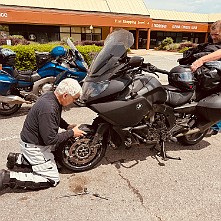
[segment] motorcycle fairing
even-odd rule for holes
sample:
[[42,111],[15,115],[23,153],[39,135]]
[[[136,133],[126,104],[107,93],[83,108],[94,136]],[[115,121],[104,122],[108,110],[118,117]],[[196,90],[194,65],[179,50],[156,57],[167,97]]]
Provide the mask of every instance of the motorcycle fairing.
[[213,94],[199,101],[197,106],[196,107],[197,113],[205,119],[209,121],[213,121],[217,122],[220,121],[221,117],[221,92],[219,93]]
[[55,77],[59,72],[60,74],[60,72],[65,70],[65,68],[58,65],[58,64],[51,62],[46,63],[45,65],[38,69],[38,72],[41,77],[42,78],[46,77],[53,76]]
[[128,100],[118,101],[117,100],[109,102],[105,102],[91,105],[91,109],[98,113],[99,113],[100,117],[104,119],[108,122],[114,125],[116,125],[124,127],[131,127],[136,125],[142,120],[144,116],[148,115],[152,110],[151,104],[148,101],[148,100],[143,97],[136,97],[138,98]]
[[67,77],[72,78],[78,81],[79,82],[80,82],[84,79],[87,74],[87,72],[85,71],[80,71],[77,69],[73,68],[69,69],[71,68],[67,69],[66,74],[67,72]]
[[55,63],[51,62],[50,62],[42,66],[38,71],[38,73],[41,77],[42,78],[54,76],[55,77],[59,74],[65,71],[67,72],[67,76],[75,79],[79,81],[83,80],[87,73],[88,72],[79,72],[77,69],[73,68],[72,69],[64,67]]
[[0,95],[7,95],[8,91],[10,91],[10,88],[14,85],[15,85],[17,81],[9,74],[6,72],[2,70],[0,72]]
[[[99,82],[101,81],[95,82],[97,81],[91,81],[87,80],[85,83],[84,81],[83,90],[86,86],[85,92],[81,98],[81,99],[86,101],[87,104],[101,102],[108,98],[110,96],[115,97],[118,93],[123,91],[131,82],[131,79],[127,76],[119,76],[118,78],[112,79],[110,82],[109,80],[103,81]],[[106,89],[102,92],[101,91],[101,87],[102,86],[98,86],[104,84],[108,85]],[[93,96],[94,93],[97,93],[97,96]]]
[[12,76],[13,76],[14,70],[15,69],[11,66],[3,66],[2,69],[3,70],[8,73]]
[[137,93],[137,95],[142,96],[144,96],[151,104],[158,103],[165,103],[165,102],[167,99],[167,94],[166,92],[159,81],[154,77],[149,75],[145,75],[143,76],[139,76],[136,80],[136,77],[133,83],[133,88],[131,92],[132,93]]

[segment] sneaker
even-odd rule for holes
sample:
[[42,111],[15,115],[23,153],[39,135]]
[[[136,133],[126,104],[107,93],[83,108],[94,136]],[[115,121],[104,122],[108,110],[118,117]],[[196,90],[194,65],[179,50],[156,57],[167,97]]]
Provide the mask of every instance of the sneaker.
[[6,165],[8,169],[13,169],[16,164],[19,154],[20,153],[11,153],[11,151],[8,155],[7,160],[7,164]]
[[0,191],[3,190],[3,189],[8,187],[9,186],[10,178],[10,172],[6,170],[2,169],[1,171],[0,169]]

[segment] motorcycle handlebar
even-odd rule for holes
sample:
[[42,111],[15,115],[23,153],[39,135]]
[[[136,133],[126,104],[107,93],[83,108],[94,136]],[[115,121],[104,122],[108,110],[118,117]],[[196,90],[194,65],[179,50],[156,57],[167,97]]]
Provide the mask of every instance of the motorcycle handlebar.
[[153,65],[149,63],[143,63],[142,68],[143,71],[146,71],[151,73],[158,72],[163,74],[167,74],[168,76],[169,72],[166,70],[160,69]]

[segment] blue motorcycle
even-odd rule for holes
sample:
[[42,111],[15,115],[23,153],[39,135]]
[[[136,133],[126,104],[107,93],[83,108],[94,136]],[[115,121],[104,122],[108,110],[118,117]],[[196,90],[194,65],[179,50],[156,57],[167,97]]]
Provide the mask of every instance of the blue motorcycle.
[[81,54],[74,45],[69,38],[66,43],[69,45],[70,49],[66,49],[62,46],[57,46],[53,48],[51,52],[36,52],[37,71],[19,71],[14,68],[15,63],[16,53],[9,49],[1,48],[0,55],[0,62],[2,65],[2,70],[0,70],[0,115],[10,115],[16,112],[21,108],[22,104],[27,103],[29,104],[35,102],[37,98],[45,92],[53,90],[56,85],[63,79],[68,77],[76,79],[80,84],[87,75],[88,67]]

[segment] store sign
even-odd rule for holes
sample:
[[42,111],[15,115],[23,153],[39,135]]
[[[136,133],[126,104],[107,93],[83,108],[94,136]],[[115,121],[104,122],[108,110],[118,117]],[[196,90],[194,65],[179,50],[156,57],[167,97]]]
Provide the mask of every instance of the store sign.
[[8,14],[6,13],[0,13],[0,17],[8,17]]
[[133,20],[119,19],[115,19],[115,23],[122,24],[131,24],[129,25],[136,24],[134,25],[139,24],[145,24],[145,21],[139,21]]
[[159,28],[166,29],[167,27],[167,25],[165,24],[158,24],[157,23],[153,24],[154,29],[155,28]]
[[136,20],[130,19],[132,20],[122,19],[114,19],[114,23],[124,25],[124,24],[131,25],[136,25],[140,26],[139,25],[143,26],[146,25],[150,25],[148,24],[150,23],[143,20]]
[[183,29],[192,30],[196,30],[199,28],[197,26],[191,25],[172,25],[172,29]]
[[174,30],[174,29],[177,30],[189,30],[189,31],[193,30],[197,30],[201,29],[196,25],[193,25],[189,24],[191,25],[181,24],[176,24],[160,23],[152,23],[152,28],[155,29],[159,29],[157,30],[161,29]]

